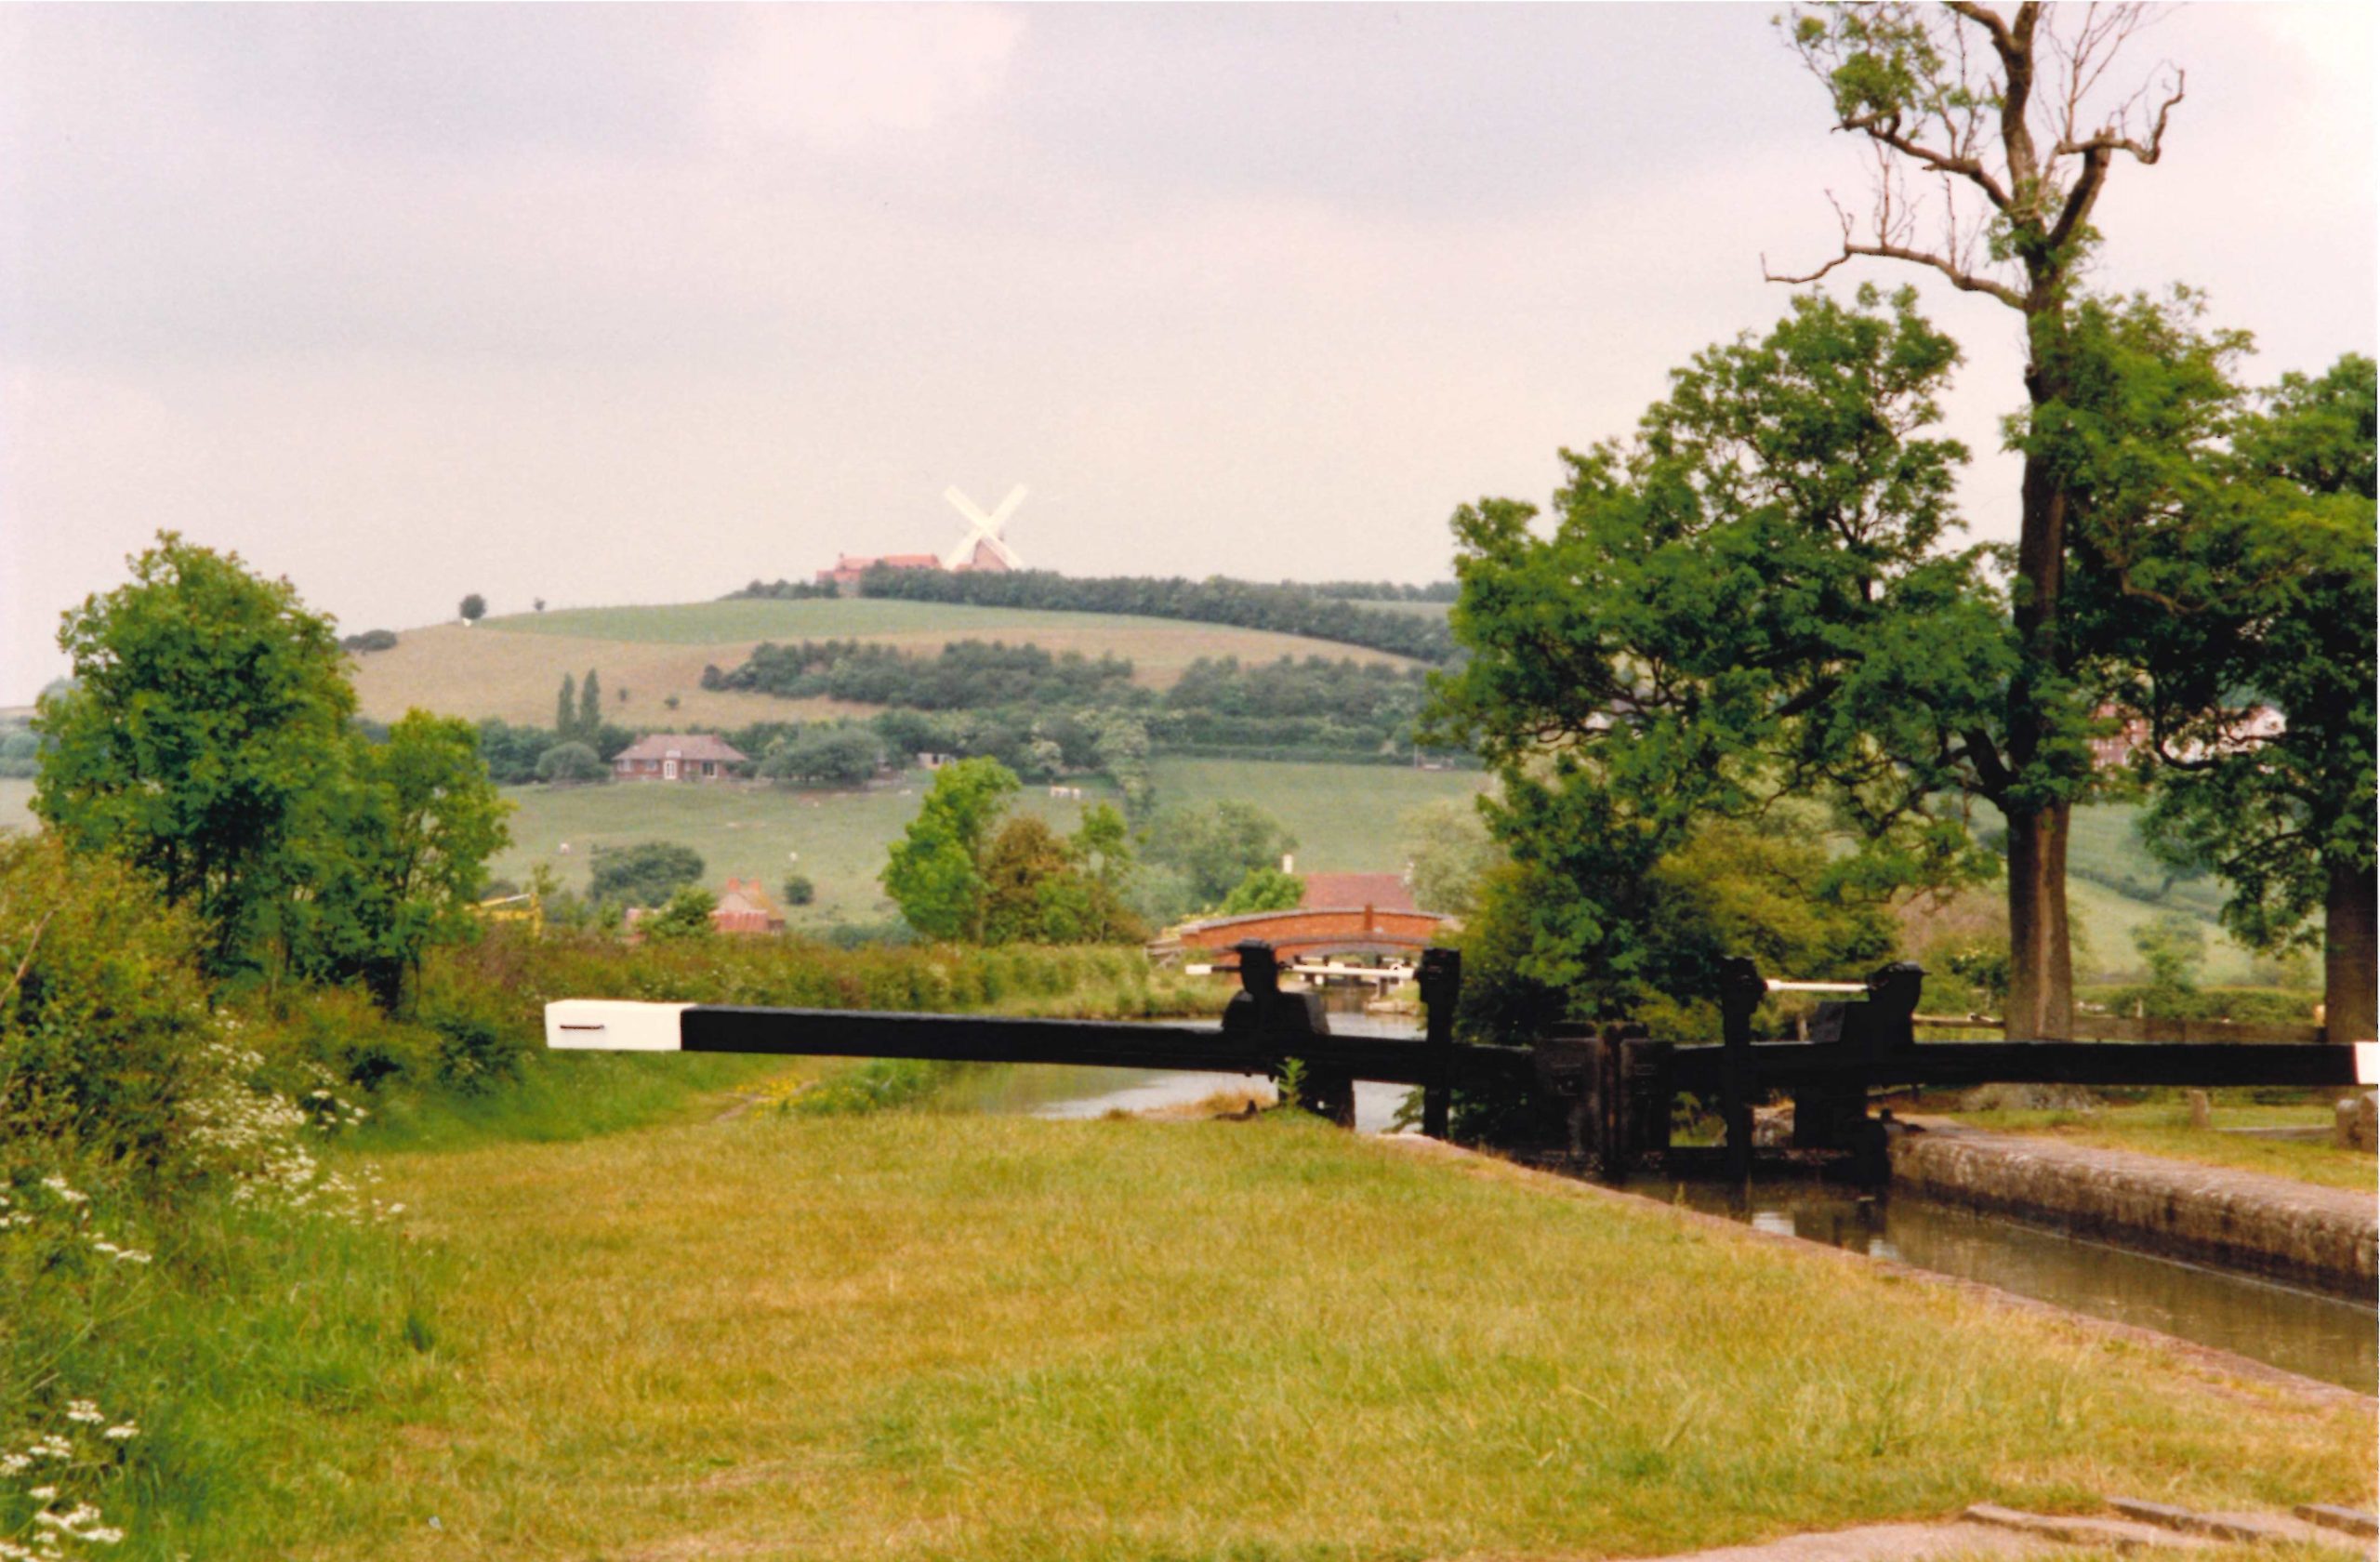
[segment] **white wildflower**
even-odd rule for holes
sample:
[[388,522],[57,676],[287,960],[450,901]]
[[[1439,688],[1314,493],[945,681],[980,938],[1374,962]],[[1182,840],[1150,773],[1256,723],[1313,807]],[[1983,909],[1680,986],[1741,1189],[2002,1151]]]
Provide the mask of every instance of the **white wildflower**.
[[28,1489],[28,1495],[45,1502],[56,1497],[59,1489],[53,1485],[46,1485]]
[[101,1435],[104,1438],[119,1441],[127,1440],[139,1435],[138,1425],[128,1422],[106,1428]]

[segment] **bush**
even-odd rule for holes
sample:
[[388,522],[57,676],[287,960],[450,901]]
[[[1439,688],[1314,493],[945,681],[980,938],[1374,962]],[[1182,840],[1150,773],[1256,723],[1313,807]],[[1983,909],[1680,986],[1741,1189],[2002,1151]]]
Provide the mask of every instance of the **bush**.
[[788,907],[807,906],[814,902],[815,893],[813,881],[802,873],[792,873],[787,876],[783,884],[783,901]]
[[557,744],[546,749],[536,761],[536,774],[538,780],[551,784],[575,784],[601,781],[608,776],[609,769],[592,748],[581,742],[572,741]]
[[660,941],[707,939],[716,933],[712,918],[718,905],[715,895],[694,884],[678,889],[662,910],[638,923],[638,929],[650,938]]
[[151,1169],[165,1167],[180,1156],[179,1109],[208,1082],[200,1049],[218,1030],[194,964],[202,938],[192,919],[164,907],[150,885],[111,857],[72,856],[53,836],[0,840],[0,1140],[31,1139]]
[[341,648],[352,654],[364,655],[392,649],[399,643],[399,638],[393,630],[375,629],[343,637],[340,642]]
[[704,859],[693,849],[673,843],[650,841],[604,854],[596,862],[591,875],[590,893],[595,901],[652,907],[665,903],[681,888],[699,881],[705,874]]

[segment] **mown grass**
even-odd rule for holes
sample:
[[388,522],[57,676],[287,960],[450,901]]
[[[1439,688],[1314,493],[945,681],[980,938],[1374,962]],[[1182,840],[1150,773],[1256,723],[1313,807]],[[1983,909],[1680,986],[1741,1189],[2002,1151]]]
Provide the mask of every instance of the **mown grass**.
[[1369,1557],[1551,1551],[1634,1555],[1957,1509],[1975,1501],[2085,1510],[2110,1489],[2214,1507],[2371,1499],[2369,1415],[2236,1383],[2214,1392],[2162,1353],[1841,1261],[1383,1145],[1304,1124],[1072,1123],[910,1113],[825,1118],[753,1113],[733,1122],[557,1145],[398,1158],[390,1177],[452,1263],[441,1332],[462,1351],[452,1392],[347,1478],[368,1513],[293,1514],[288,1546],[301,1556]]
[[2166,1092],[2159,1099],[2143,1103],[2109,1105],[2087,1111],[1995,1110],[1957,1112],[1954,1119],[1980,1130],[2046,1136],[2086,1146],[2135,1151],[2206,1165],[2233,1168],[2365,1192],[2380,1191],[2380,1164],[2372,1153],[2343,1148],[2329,1143],[2278,1140],[2216,1132],[2225,1128],[2268,1127],[2331,1128],[2334,1109],[2326,1105],[2256,1105],[2227,1092],[2216,1096],[2206,1130],[2191,1126],[2188,1105],[2175,1092]]
[[1151,767],[1160,804],[1197,804],[1227,798],[1250,801],[1277,815],[1298,840],[1297,865],[1300,871],[1401,872],[1408,864],[1400,841],[1399,819],[1415,806],[1444,798],[1471,798],[1491,786],[1491,778],[1478,771],[1425,771],[1411,767],[1159,757]]
[[1399,663],[1405,659],[1339,643],[1234,627],[1118,616],[1056,613],[864,599],[798,602],[749,601],[568,610],[405,629],[394,648],[355,657],[353,681],[365,715],[393,721],[414,706],[448,715],[549,725],[560,679],[599,669],[608,720],[646,730],[696,722],[732,727],[753,721],[865,709],[822,700],[789,701],[760,694],[704,690],[699,682],[705,665],[737,666],[758,642],[858,638],[927,654],[956,639],[1028,641],[1054,653],[1117,654],[1133,661],[1137,682],[1166,689],[1199,656],[1236,655],[1244,661],[1311,655]]

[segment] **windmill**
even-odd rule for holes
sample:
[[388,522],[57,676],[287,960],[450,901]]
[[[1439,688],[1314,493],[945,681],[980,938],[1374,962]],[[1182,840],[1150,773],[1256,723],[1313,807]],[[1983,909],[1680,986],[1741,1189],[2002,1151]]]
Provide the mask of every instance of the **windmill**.
[[1003,539],[1000,532],[1027,496],[1025,485],[1016,484],[988,516],[955,485],[946,489],[945,496],[968,523],[968,531],[941,559],[945,570],[987,569],[1004,571],[1024,569],[1024,562]]

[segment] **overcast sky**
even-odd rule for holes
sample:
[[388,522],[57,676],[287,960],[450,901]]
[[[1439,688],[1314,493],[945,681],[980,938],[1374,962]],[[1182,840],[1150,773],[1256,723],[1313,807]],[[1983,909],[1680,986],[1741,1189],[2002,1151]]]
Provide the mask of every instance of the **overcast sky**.
[[[122,578],[122,558],[165,526],[285,575],[349,630],[436,621],[475,589],[496,610],[702,598],[862,552],[940,549],[959,532],[940,494],[955,482],[988,507],[1015,482],[1033,490],[1009,534],[1028,563],[1075,573],[1429,580],[1448,574],[1448,513],[1483,493],[1546,498],[1558,448],[1623,432],[1686,354],[1784,311],[1761,271],[1830,253],[1829,187],[1856,197],[1864,176],[1761,6],[1038,7],[0,7],[0,705],[22,702],[64,668],[52,644],[60,609]],[[2207,287],[2216,320],[2257,334],[2260,379],[2374,346],[2374,56],[2369,17],[2342,6],[2186,7],[2135,44],[2127,76],[2171,59],[2189,75],[2160,166],[2119,165],[2101,210],[2107,284]],[[2018,395],[2015,319],[1994,304],[1945,293],[1933,307],[1969,350],[1953,426],[1982,451]],[[2012,534],[2014,485],[2003,457],[1978,462],[1965,502],[1980,536]]]

